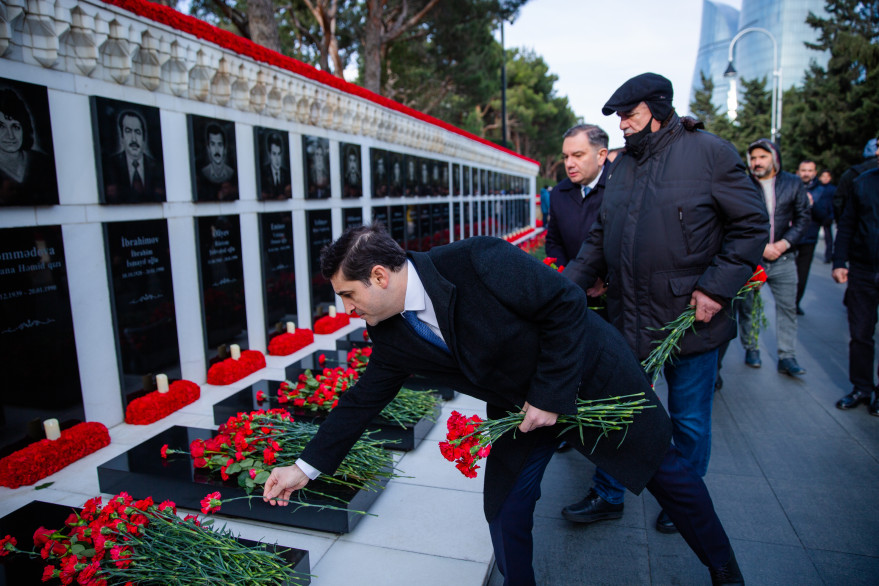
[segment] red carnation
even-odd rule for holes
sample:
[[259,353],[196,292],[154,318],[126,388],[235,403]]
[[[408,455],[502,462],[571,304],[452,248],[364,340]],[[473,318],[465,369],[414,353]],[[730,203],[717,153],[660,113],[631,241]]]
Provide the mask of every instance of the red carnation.
[[168,444],[164,444],[161,449],[160,452],[161,456],[163,459],[167,459],[167,456]]
[[212,514],[218,512],[222,503],[220,492],[214,492],[205,496],[201,501],[201,510],[203,514]]

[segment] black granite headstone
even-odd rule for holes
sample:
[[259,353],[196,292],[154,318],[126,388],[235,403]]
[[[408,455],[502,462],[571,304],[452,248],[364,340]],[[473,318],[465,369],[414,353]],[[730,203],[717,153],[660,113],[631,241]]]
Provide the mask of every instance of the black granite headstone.
[[320,269],[320,253],[323,247],[331,243],[333,239],[332,233],[331,210],[309,210],[306,216],[306,221],[308,229],[309,273],[310,271],[312,319],[316,320],[329,313],[329,307],[335,305],[335,296],[330,282],[322,276]]
[[454,202],[452,205],[452,219],[451,232],[453,240],[458,240],[463,239],[461,219],[461,202]]
[[[41,86],[0,78],[0,123],[4,128],[4,163],[0,165],[0,206],[34,206],[59,204],[58,191],[47,89]],[[13,125],[20,130],[6,134],[5,129],[13,130]]]
[[361,165],[361,149],[360,145],[351,143],[340,143],[340,157],[342,173],[342,198],[357,198],[361,197],[363,193],[363,189]]
[[254,129],[254,149],[256,158],[257,180],[257,191],[260,200],[282,200],[292,198],[292,184],[290,162],[289,136],[288,132],[257,126]]
[[463,166],[463,195],[473,195],[471,177],[471,167],[467,166]]
[[389,209],[389,231],[392,238],[402,246],[406,239],[406,227],[405,206],[399,205],[397,206],[391,206]]
[[191,152],[190,157],[194,196],[196,202],[230,201],[239,199],[235,126],[234,122],[193,115],[187,115]]
[[[42,420],[56,418],[63,422],[84,419],[82,395],[67,278],[67,271],[60,225],[0,229],[0,362],[3,374],[3,383],[0,387],[0,456],[42,438]],[[28,435],[28,421],[37,420],[32,433]]]
[[207,216],[197,218],[197,234],[199,245],[199,263],[205,330],[206,354],[209,364],[218,357],[217,349],[220,345],[237,344],[244,350],[247,346],[246,316],[241,243],[240,220],[238,216]]
[[403,155],[393,152],[388,152],[387,164],[389,191],[389,195],[393,197],[399,197],[405,194],[405,179]]
[[96,163],[98,171],[100,203],[115,204],[162,202],[166,200],[166,196],[160,116],[158,108],[93,96],[91,100],[93,129],[95,136]]
[[417,157],[410,155],[404,155],[403,166],[405,171],[404,176],[405,186],[404,195],[409,196],[414,196],[419,195],[418,190],[418,170],[419,160]]
[[343,214],[343,229],[359,226],[363,224],[363,213],[361,207],[357,207],[355,208],[345,208],[342,210]]
[[262,257],[262,271],[264,286],[264,300],[265,322],[269,337],[278,332],[276,325],[281,324],[280,333],[286,332],[285,325],[288,321],[298,325],[295,271],[294,262],[294,247],[292,237],[292,214],[288,212],[260,213],[260,238]]
[[388,196],[387,151],[379,149],[370,148],[370,159],[372,172],[371,176],[372,180],[372,189],[374,198],[380,198]]
[[331,180],[329,154],[329,140],[324,138],[302,135],[305,176],[305,199],[328,199],[331,194]]
[[386,228],[389,224],[388,206],[377,206],[372,208],[372,221],[383,224]]
[[454,164],[452,168],[452,195],[455,196],[461,195],[461,164]]
[[181,378],[168,230],[166,220],[140,220],[136,221],[108,223],[104,225],[117,349],[120,367],[122,393],[125,405],[136,396],[130,396],[143,390],[143,377],[148,374],[165,373],[172,379]]
[[450,240],[449,231],[449,204],[432,204],[432,246],[448,244]]

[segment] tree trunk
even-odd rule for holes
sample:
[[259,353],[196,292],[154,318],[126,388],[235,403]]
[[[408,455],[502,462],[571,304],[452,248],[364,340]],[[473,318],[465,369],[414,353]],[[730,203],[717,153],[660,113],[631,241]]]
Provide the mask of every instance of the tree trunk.
[[381,94],[381,71],[382,61],[381,57],[382,49],[382,13],[384,5],[384,0],[367,0],[367,14],[363,42],[363,79],[365,88],[377,94]]
[[275,18],[273,0],[247,0],[246,9],[250,35],[253,42],[272,50],[279,52],[281,51],[279,32],[277,22]]

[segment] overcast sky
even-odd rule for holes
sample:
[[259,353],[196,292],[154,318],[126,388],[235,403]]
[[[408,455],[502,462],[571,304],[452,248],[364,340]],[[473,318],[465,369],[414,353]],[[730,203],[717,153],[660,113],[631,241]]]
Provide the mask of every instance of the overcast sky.
[[[617,116],[603,117],[600,109],[617,87],[633,76],[649,71],[663,75],[671,80],[674,88],[674,105],[679,114],[687,113],[693,72],[698,48],[701,22],[702,0],[619,0],[614,3],[595,0],[530,0],[521,10],[515,24],[505,26],[505,43],[508,48],[521,47],[532,49],[546,61],[552,73],[558,76],[556,87],[557,94],[567,96],[574,112],[587,122],[599,124],[609,133],[611,147],[622,146],[623,142]],[[739,9],[742,0],[722,0]]]

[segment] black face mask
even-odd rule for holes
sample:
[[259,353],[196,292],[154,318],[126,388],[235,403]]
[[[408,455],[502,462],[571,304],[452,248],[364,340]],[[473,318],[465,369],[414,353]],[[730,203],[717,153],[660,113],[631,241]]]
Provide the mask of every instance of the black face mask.
[[643,153],[646,146],[646,137],[652,132],[651,129],[653,119],[652,115],[650,119],[643,129],[624,137],[627,153],[631,154],[635,159],[639,159]]

